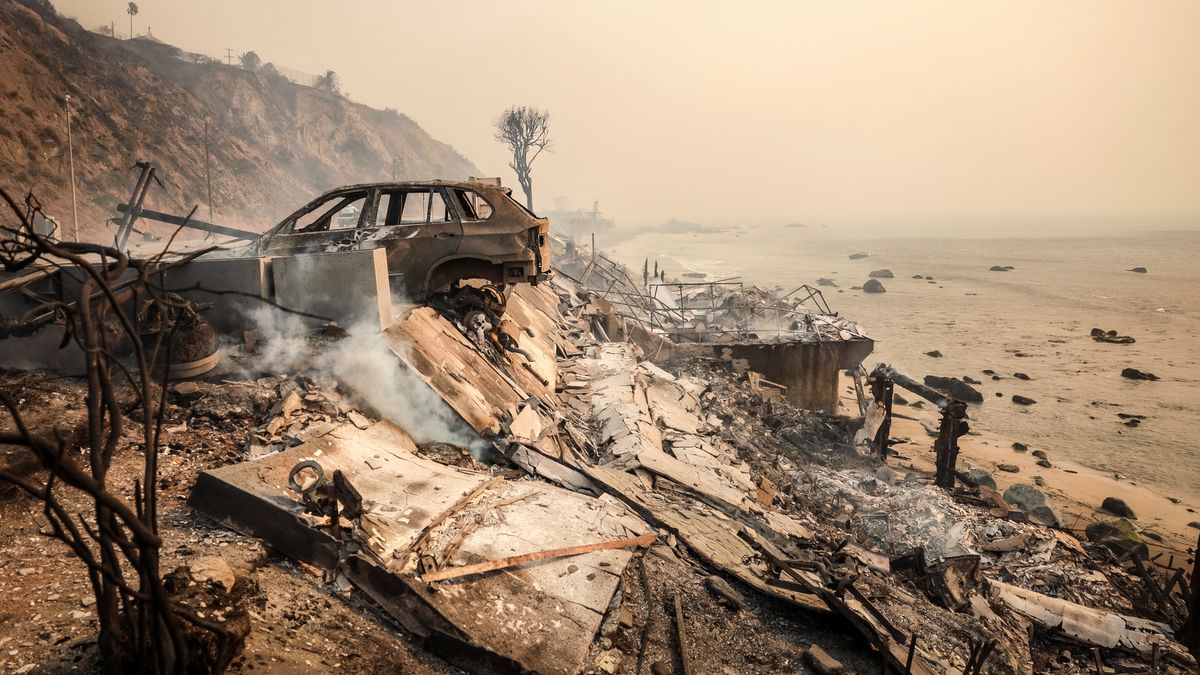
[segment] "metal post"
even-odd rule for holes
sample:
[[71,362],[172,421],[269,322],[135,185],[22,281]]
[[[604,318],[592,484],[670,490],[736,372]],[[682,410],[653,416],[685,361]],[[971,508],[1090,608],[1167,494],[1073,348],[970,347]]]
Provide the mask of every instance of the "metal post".
[[76,184],[73,157],[73,143],[71,123],[71,116],[70,103],[71,97],[68,93],[65,97],[65,106],[69,156],[70,176],[72,204],[73,226],[73,238],[75,242],[79,242],[78,217],[76,195]]

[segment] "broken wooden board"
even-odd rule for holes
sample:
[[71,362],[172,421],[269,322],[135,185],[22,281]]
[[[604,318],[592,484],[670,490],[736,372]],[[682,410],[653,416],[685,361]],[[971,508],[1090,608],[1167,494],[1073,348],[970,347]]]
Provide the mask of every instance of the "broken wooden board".
[[1172,627],[1158,622],[1117,614],[1095,609],[988,578],[987,582],[989,598],[992,602],[1001,603],[1026,616],[1045,628],[1060,630],[1066,636],[1089,645],[1127,650],[1146,656],[1151,655],[1157,645],[1159,649],[1173,652],[1182,658],[1190,658],[1179,644],[1171,638],[1174,634]]
[[810,610],[824,613],[830,611],[825,603],[815,595],[797,592],[768,585],[764,580],[770,571],[755,549],[738,536],[738,531],[744,526],[716,509],[696,500],[674,499],[647,489],[638,477],[627,471],[605,467],[588,466],[581,469],[614,495],[624,500],[653,523],[672,532],[702,560],[720,570],[733,575],[748,585],[766,594]]
[[[540,284],[536,287],[526,284],[515,284],[506,306],[505,314],[521,328],[518,340],[519,346],[534,355],[534,362],[531,366],[537,374],[548,381],[548,385],[537,386],[529,385],[529,389],[538,394],[549,394],[553,392],[557,383],[557,351],[565,341],[559,326],[558,295],[547,284]],[[520,354],[511,354],[513,363],[518,363],[524,359]]]
[[431,308],[419,306],[384,331],[384,340],[388,347],[477,432],[486,436],[494,436],[502,432],[501,417],[514,417],[518,404],[529,398],[529,394],[518,386],[516,382],[485,359],[478,351],[453,325]]
[[[613,498],[596,499],[538,482],[503,480],[483,473],[443,465],[415,455],[413,443],[401,429],[385,422],[361,431],[349,423],[314,441],[265,458],[203,472],[188,502],[200,511],[237,530],[258,536],[295,559],[329,569],[339,569],[411,630],[453,650],[482,651],[496,658],[465,661],[464,667],[485,671],[504,663],[519,664],[520,669],[546,673],[574,673],[579,671],[632,553],[627,550],[601,550],[438,583],[436,593],[418,579],[418,561],[435,559],[440,564],[465,564],[552,549],[618,539],[649,532],[648,526]],[[341,542],[322,529],[328,520],[308,514],[288,486],[288,472],[305,458],[319,462],[327,478],[339,469],[362,496],[364,512],[351,538]],[[345,546],[351,541],[363,549],[354,555]]]

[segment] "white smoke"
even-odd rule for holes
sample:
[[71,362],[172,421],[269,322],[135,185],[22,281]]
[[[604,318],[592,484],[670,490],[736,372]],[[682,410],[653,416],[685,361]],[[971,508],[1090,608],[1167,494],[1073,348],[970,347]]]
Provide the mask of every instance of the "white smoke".
[[[339,339],[323,339],[313,333],[319,330],[317,321],[265,304],[251,311],[248,316],[260,343],[253,365],[254,370],[279,374],[307,374],[332,378],[366,411],[399,425],[418,443],[441,442],[475,447],[485,443],[435,392],[390,349],[379,326],[378,311],[374,308],[356,314],[365,317],[356,321],[346,329],[348,335]],[[393,306],[404,304],[393,297]]]
[[462,420],[417,374],[407,367],[385,343],[376,320],[359,321],[348,329],[350,335],[318,354],[315,362],[316,370],[335,378],[356,397],[380,416],[404,428],[417,443],[443,442],[470,446],[480,440]]

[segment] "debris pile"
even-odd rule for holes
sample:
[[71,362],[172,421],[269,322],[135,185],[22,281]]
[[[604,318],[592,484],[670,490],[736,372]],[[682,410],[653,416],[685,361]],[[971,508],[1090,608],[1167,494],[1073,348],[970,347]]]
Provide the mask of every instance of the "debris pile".
[[804,285],[784,294],[758,286],[747,286],[734,278],[708,281],[669,281],[665,279],[639,284],[632,279],[627,269],[600,252],[591,253],[582,247],[561,245],[556,250],[556,268],[562,276],[569,276],[580,287],[609,302],[615,313],[653,333],[681,343],[782,342],[796,341],[813,342],[869,340],[856,324],[839,316],[830,309],[819,289]]

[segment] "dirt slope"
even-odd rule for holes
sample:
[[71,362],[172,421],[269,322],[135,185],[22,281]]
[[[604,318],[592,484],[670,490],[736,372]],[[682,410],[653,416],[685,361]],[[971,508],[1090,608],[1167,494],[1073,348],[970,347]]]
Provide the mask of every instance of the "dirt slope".
[[395,158],[402,178],[464,178],[480,171],[448,145],[432,138],[409,118],[394,111],[381,111],[281,79],[218,63],[196,64],[179,59],[175,47],[146,40],[121,41],[86,31],[39,0],[0,0],[0,185],[18,198],[32,189],[66,230],[70,228],[71,209],[63,94],[71,94],[74,111],[73,139],[81,229],[92,236],[107,239],[116,202],[127,200],[137,174],[129,168],[140,159],[156,164],[166,187],[153,189],[147,207],[180,213],[199,203],[198,218],[206,218],[204,130],[208,120],[215,222],[251,229],[264,229],[323,190],[345,183],[390,179]]

